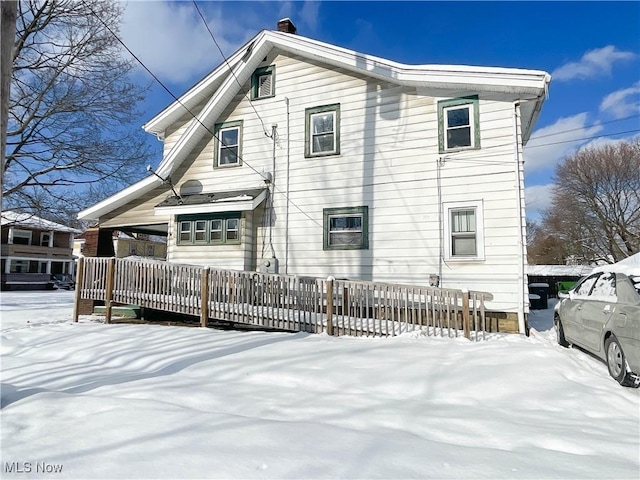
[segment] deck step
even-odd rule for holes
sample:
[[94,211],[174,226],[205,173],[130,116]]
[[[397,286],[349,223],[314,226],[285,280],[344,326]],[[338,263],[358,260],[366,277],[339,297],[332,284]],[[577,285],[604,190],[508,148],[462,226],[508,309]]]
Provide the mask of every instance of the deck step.
[[[121,305],[117,306],[113,306],[111,310],[114,316],[141,318],[141,310],[140,306],[134,305]],[[106,306],[95,306],[93,310],[94,314],[102,315],[106,315]]]

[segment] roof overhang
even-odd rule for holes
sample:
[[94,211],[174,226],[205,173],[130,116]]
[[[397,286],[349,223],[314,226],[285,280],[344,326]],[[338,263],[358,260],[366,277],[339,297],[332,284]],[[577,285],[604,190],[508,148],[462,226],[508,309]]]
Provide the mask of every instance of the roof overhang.
[[111,211],[124,205],[133,199],[150,191],[161,183],[159,179],[153,176],[150,176],[124,189],[87,209],[83,210],[78,213],[78,218],[82,220],[98,220],[103,215]]
[[250,211],[254,210],[263,202],[267,194],[267,189],[258,189],[208,194],[200,194],[178,197],[171,197],[161,203],[155,207],[155,215],[170,215],[214,213],[245,211]]
[[[508,68],[449,65],[408,65],[377,57],[360,53],[308,38],[282,32],[262,31],[239,49],[224,63],[144,126],[147,132],[162,136],[168,126],[179,120],[187,112],[195,116],[188,121],[185,131],[166,154],[155,172],[162,178],[168,178],[181,164],[207,131],[212,129],[219,116],[238,92],[239,85],[245,83],[267,54],[274,48],[292,54],[319,61],[343,69],[400,85],[447,91],[456,90],[509,93],[524,103],[532,104],[533,108],[525,107],[522,128],[523,140],[527,141],[546,95],[551,76],[543,71]],[[157,187],[159,183],[155,176],[150,176],[93,206],[79,213],[78,219],[96,219]],[[170,212],[187,210],[181,206],[170,207],[156,207],[156,214],[166,214]],[[224,208],[208,204],[209,211],[213,208]],[[244,209],[254,208],[238,203]],[[193,205],[192,209],[205,208]]]

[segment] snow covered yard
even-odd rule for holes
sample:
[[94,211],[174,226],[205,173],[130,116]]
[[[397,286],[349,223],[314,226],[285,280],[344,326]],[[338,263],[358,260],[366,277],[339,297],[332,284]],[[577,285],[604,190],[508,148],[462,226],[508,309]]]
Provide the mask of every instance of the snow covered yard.
[[2,292],[1,437],[2,478],[510,478],[640,478],[640,390],[622,388],[609,376],[605,364],[578,349],[564,349],[555,344],[550,311],[534,311],[530,322],[538,331],[532,337],[492,335],[488,341],[473,342],[409,334],[391,339],[334,338],[323,335],[225,332],[208,329],[138,325],[105,325],[92,317],[82,317],[80,324],[71,323],[73,292]]

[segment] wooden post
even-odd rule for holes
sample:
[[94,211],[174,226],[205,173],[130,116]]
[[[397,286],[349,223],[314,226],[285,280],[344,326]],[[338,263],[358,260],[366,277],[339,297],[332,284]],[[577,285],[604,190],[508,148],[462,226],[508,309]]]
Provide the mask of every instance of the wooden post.
[[84,276],[84,257],[80,257],[78,261],[77,274],[76,276],[75,291],[73,322],[78,322],[79,316],[79,309],[81,297],[81,293]]
[[470,339],[470,327],[469,304],[469,292],[466,290],[462,290],[462,309],[463,329],[465,338]]
[[349,291],[348,287],[344,287],[343,290],[342,312],[343,317],[346,316],[344,315],[349,316],[350,312],[348,311],[350,310],[349,306]]
[[115,266],[115,258],[110,258],[108,263],[106,284],[105,301],[105,321],[107,324],[111,323],[112,307],[112,299],[114,286]]
[[208,323],[209,299],[209,267],[205,267],[202,271],[201,280],[201,327],[206,328]]
[[327,292],[326,293],[326,305],[327,327],[327,335],[334,335],[333,320],[333,277],[328,277],[326,283]]

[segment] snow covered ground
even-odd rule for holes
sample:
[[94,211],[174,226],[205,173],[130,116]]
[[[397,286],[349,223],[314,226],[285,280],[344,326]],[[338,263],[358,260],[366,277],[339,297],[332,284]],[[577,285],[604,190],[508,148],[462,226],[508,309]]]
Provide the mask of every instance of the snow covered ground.
[[333,338],[324,335],[226,332],[209,329],[100,323],[100,318],[82,317],[78,324],[71,323],[73,292],[9,292],[1,294],[1,384],[1,478],[145,479],[150,478],[595,478],[640,478],[640,390],[622,388],[609,376],[605,365],[581,350],[560,348],[555,342],[550,310],[532,312],[533,337],[498,335],[480,343],[408,334],[391,339]]

